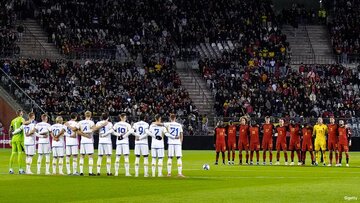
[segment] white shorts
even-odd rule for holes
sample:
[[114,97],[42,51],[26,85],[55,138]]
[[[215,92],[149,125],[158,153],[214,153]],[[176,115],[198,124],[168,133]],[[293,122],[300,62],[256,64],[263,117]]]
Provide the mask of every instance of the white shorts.
[[85,144],[80,144],[80,154],[93,154],[94,152],[94,145],[91,143],[83,143]]
[[98,148],[98,155],[112,155],[112,144],[105,144],[99,143]]
[[151,154],[152,158],[164,158],[164,148],[152,148],[151,150]]
[[48,143],[39,143],[38,146],[38,153],[41,154],[49,154],[50,152],[50,144]]
[[52,149],[53,157],[64,157],[64,147],[53,147]]
[[134,151],[135,155],[141,155],[145,156],[149,155],[149,151],[148,146],[149,145],[141,144],[136,145],[135,143],[135,149]]
[[182,146],[180,145],[175,145],[169,144],[168,147],[168,157],[182,157]]
[[35,145],[25,145],[25,154],[31,156],[35,155]]
[[69,156],[74,155],[78,155],[79,152],[78,147],[77,145],[67,145],[66,148],[66,155]]
[[118,144],[116,147],[116,155],[129,155],[130,151],[129,149],[129,145],[127,144]]

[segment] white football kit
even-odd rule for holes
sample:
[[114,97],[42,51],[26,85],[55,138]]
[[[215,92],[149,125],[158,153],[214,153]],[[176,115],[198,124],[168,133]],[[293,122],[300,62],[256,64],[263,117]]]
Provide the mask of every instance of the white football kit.
[[[152,158],[163,158],[164,156],[164,135],[167,131],[167,130],[164,126],[160,126],[153,124],[151,124],[149,130],[152,135],[151,148],[151,154]],[[156,136],[161,136],[162,139],[160,140],[156,139]]]
[[145,131],[149,129],[149,124],[143,121],[140,121],[133,124],[133,128],[135,133],[135,135],[140,137],[140,140],[135,140],[135,149],[134,151],[135,155],[140,156],[140,155],[147,156],[149,153],[148,140],[148,136]]
[[90,138],[84,137],[83,136],[81,137],[80,148],[80,154],[93,154],[94,152],[94,144],[92,128],[95,125],[93,121],[91,120],[83,120],[78,123],[80,128],[82,132],[87,134],[90,135]]
[[[111,155],[112,153],[112,144],[111,135],[113,131],[113,124],[110,122],[109,121],[107,125],[100,128],[99,131],[99,140],[98,151],[98,155],[102,156],[103,155]],[[105,122],[107,121],[100,121],[96,123],[96,126],[101,126]]]
[[35,128],[35,123],[31,123],[27,125],[23,125],[24,134],[24,138],[25,154],[31,156],[35,155],[36,139],[35,133],[29,136],[25,136]]
[[[65,133],[66,149],[66,155],[69,156],[74,155],[78,155],[78,148],[79,144],[78,141],[78,137],[76,133],[75,136],[76,136],[75,138],[71,137],[70,136],[74,133],[72,129],[71,131],[71,128],[67,127],[67,129]],[[68,121],[68,123],[71,127],[75,128],[79,128],[78,122],[70,120],[72,121]]]
[[[53,137],[52,141],[52,149],[53,157],[62,157],[64,156],[64,152],[65,144],[64,137],[63,135],[57,138],[59,138],[58,142],[57,140],[56,142]],[[51,126],[51,130],[54,136],[57,136],[63,131],[65,131],[67,130],[66,126],[65,126],[61,124],[55,124]]]
[[[124,137],[122,138],[124,139],[120,139],[120,137],[117,137],[116,142],[116,155],[129,155],[130,152],[129,147],[129,140],[128,136]],[[113,127],[114,131],[122,135],[122,136],[129,132],[132,129],[130,124],[126,122],[121,121],[116,123],[115,123]]]
[[[50,152],[50,142],[49,133],[51,130],[51,125],[47,123],[43,122],[42,122],[35,124],[35,127],[40,137],[39,136],[38,143],[38,153],[41,154],[49,154]],[[45,138],[40,136],[44,136],[44,132],[47,137]]]
[[180,139],[177,139],[179,138],[181,133],[183,133],[183,129],[181,124],[176,122],[168,122],[170,123],[165,123],[165,126],[170,134],[177,138],[170,137],[168,137],[168,157],[182,157],[182,144]]

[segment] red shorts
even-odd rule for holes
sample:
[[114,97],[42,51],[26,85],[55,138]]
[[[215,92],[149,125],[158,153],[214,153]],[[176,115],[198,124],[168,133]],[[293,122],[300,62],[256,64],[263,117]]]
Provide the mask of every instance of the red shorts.
[[228,142],[228,150],[232,150],[236,149],[236,142]]
[[248,142],[244,142],[240,141],[238,144],[238,149],[241,150],[249,150],[249,143]]
[[262,149],[265,150],[272,150],[273,148],[273,143],[272,139],[268,140],[266,140],[264,139],[262,143]]
[[336,141],[329,140],[328,143],[328,150],[337,150],[338,149],[338,145]]
[[300,148],[300,141],[296,142],[292,141],[294,142],[290,142],[289,149],[290,151],[295,150],[300,150],[301,146]]
[[313,146],[311,142],[303,142],[302,145],[302,149],[300,150],[305,151],[313,151]]
[[216,152],[225,152],[226,150],[226,144],[224,143],[216,143]]
[[340,152],[348,152],[349,150],[348,144],[339,143],[338,146],[339,153]]
[[287,151],[287,146],[286,141],[279,141],[281,142],[277,142],[276,145],[276,150],[280,151],[281,150]]
[[252,151],[256,151],[260,150],[260,145],[257,141],[256,143],[250,143],[250,150]]

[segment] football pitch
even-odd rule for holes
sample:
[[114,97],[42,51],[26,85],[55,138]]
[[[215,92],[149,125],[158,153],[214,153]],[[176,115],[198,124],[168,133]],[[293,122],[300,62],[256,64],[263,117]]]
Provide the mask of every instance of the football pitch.
[[[87,176],[87,159],[84,167],[86,176],[80,176],[13,175],[8,175],[8,162],[11,150],[0,149],[0,202],[350,202],[360,202],[360,152],[350,152],[350,168],[344,167],[344,159],[342,167],[306,166],[262,166],[214,165],[215,152],[211,151],[183,151],[183,174],[187,177],[183,178],[176,177],[177,172],[176,163],[174,159],[172,177],[152,178],[153,177],[143,178],[142,158],[140,162],[140,177],[125,177],[122,158],[119,177],[107,177],[105,172],[106,164],[103,158],[102,171],[102,176],[91,177]],[[133,176],[134,173],[134,154],[130,158],[130,169]],[[206,171],[201,168],[204,163],[210,164],[210,170]],[[33,160],[32,171],[36,173],[36,155]],[[166,176],[166,159],[165,157],[163,171]],[[309,154],[307,154],[307,164],[309,164]],[[283,157],[279,162],[284,163]],[[115,166],[112,162],[112,171]],[[44,164],[41,172],[44,173]],[[151,175],[151,165],[149,171]],[[15,168],[15,172],[19,171]]]

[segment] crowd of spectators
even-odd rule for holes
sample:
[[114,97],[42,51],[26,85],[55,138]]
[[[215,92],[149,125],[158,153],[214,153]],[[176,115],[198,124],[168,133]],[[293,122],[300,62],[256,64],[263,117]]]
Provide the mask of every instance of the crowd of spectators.
[[360,98],[359,94],[360,78],[360,68],[349,69],[340,65],[301,65],[299,70],[295,70],[290,67],[280,63],[276,63],[273,69],[268,64],[253,66],[244,66],[238,63],[234,63],[223,59],[218,60],[200,60],[199,65],[201,71],[207,83],[214,93],[215,99],[215,108],[218,116],[231,117],[247,114],[254,117],[262,117],[269,115],[276,117],[282,117],[286,116],[295,117],[314,117],[321,116],[328,117],[331,115],[338,117],[347,117],[360,116]]
[[360,52],[360,38],[359,34],[360,30],[360,6],[358,1],[352,0],[337,0],[331,9],[333,12],[332,20],[329,23],[329,27],[331,40],[334,50],[336,54],[342,57],[344,63],[348,62],[348,55],[354,55],[359,56]]
[[14,2],[12,1],[7,0],[5,1],[0,1],[0,56],[5,57],[11,56],[17,53],[19,53],[19,49],[16,44],[17,38],[17,33],[15,24],[16,22],[17,17],[16,13],[14,9]]

